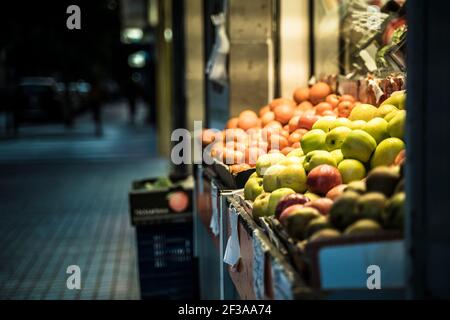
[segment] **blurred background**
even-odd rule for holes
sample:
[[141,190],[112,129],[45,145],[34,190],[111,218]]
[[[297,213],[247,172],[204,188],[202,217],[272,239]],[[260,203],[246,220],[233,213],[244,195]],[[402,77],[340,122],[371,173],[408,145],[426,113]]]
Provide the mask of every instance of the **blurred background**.
[[[155,77],[155,27],[150,24],[158,15],[156,3],[150,12],[151,1],[138,0],[44,1],[15,1],[0,11],[0,266],[0,299],[59,299],[63,298],[100,299],[139,299],[138,280],[135,253],[134,232],[129,223],[127,192],[133,179],[167,172],[167,161],[158,155],[157,148]],[[83,290],[67,291],[65,283],[67,278],[66,269],[70,264],[80,265],[83,277]],[[67,9],[73,3],[81,8],[81,30],[70,30],[66,27]]]

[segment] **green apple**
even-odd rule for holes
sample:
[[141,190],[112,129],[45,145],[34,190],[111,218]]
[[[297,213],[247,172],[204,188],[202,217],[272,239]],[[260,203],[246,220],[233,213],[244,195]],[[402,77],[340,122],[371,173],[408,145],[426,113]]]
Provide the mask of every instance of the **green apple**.
[[302,157],[291,156],[293,157],[286,157],[286,159],[282,160],[276,164],[286,166],[294,165],[298,165],[303,166],[303,160],[300,158]]
[[403,141],[397,138],[389,138],[382,141],[377,147],[372,157],[371,162],[371,167],[373,168],[381,166],[389,166],[393,164],[397,156],[401,150],[405,149],[405,145]]
[[327,164],[332,166],[337,167],[336,161],[335,160],[331,153],[321,150],[316,150],[307,154],[304,160],[303,164],[306,171],[309,172],[319,165]]
[[384,118],[387,122],[391,122],[389,121],[391,120],[397,115],[400,110],[394,110],[392,111],[385,116]]
[[338,127],[333,129],[329,132],[327,133],[326,140],[326,146],[329,152],[340,148],[343,142],[349,133],[352,132],[352,129],[342,126],[343,127]]
[[306,173],[303,167],[299,162],[293,162],[289,165],[282,165],[279,163],[269,168],[264,176],[263,181],[263,187],[266,192],[272,192],[278,189],[283,188],[289,188],[299,193],[306,192]]
[[320,118],[316,121],[312,127],[313,130],[321,130],[327,133],[331,130],[336,126],[336,118],[332,116],[325,116]]
[[383,140],[389,137],[389,135],[387,131],[388,123],[387,121],[381,118],[375,118],[366,123],[368,124],[363,127],[362,131],[363,130],[370,134],[375,140],[377,144],[381,142]]
[[350,114],[349,118],[351,121],[360,120],[369,121],[374,118],[377,112],[377,108],[375,106],[368,104],[359,104],[353,108]]
[[390,112],[394,111],[398,111],[398,108],[393,105],[389,104],[384,104],[379,107],[376,114],[376,117],[385,118],[385,116],[389,114]]
[[339,163],[338,168],[338,169],[341,174],[343,182],[343,184],[347,184],[353,181],[358,181],[364,179],[366,175],[366,170],[364,164],[357,160],[353,159],[346,159]]
[[346,127],[351,128],[352,121],[347,118],[343,117],[340,117],[335,120],[335,128],[340,127]]
[[287,188],[281,188],[277,190],[276,190],[270,194],[269,201],[267,209],[267,215],[272,216],[275,214],[275,211],[278,204],[285,196],[296,193],[293,189]]
[[342,145],[341,149],[345,159],[355,159],[360,161],[364,163],[368,162],[371,156],[377,145],[375,139],[371,135],[366,132],[362,130],[355,130],[348,134]]
[[358,130],[358,129],[362,130],[366,124],[367,122],[363,120],[354,120],[356,121],[352,121],[350,125],[350,129],[354,130]]
[[404,132],[406,117],[406,110],[402,110],[397,113],[393,119],[389,121],[388,128],[387,127],[388,132],[391,137],[395,137],[401,139],[405,138],[404,137]]
[[304,135],[301,141],[301,145],[304,153],[307,154],[312,151],[315,150],[324,150],[325,148],[326,133],[323,130],[317,129],[308,132]]
[[381,105],[382,106],[389,104],[393,105],[397,108],[401,110],[405,110],[406,108],[406,103],[407,95],[405,90],[401,91],[393,92],[389,98],[384,101]]
[[305,170],[303,166],[299,164],[293,164],[295,165],[285,166],[284,170],[279,174],[278,179],[280,188],[289,188],[293,190],[297,193],[304,193],[307,189],[307,184],[306,186],[307,176]]
[[278,164],[275,164],[267,169],[264,174],[263,181],[263,188],[265,192],[271,192],[275,190],[280,188],[280,183],[278,179],[282,172],[285,168],[286,166]]
[[244,187],[244,194],[245,200],[247,200],[254,201],[260,194],[264,192],[263,187],[263,179],[258,177],[254,178],[250,178],[246,183]]
[[302,148],[297,148],[293,150],[289,153],[288,153],[287,157],[289,158],[290,157],[297,157],[301,158],[300,157],[304,156],[304,152],[303,152]]
[[256,171],[250,175],[249,179],[255,178],[259,177]]
[[334,150],[330,152],[333,157],[334,158],[337,165],[339,165],[340,162],[344,160],[344,156],[343,155],[341,149],[338,149]]
[[271,153],[269,154],[265,154],[260,156],[257,161],[256,166],[256,171],[258,175],[258,176],[262,177],[267,169],[273,165],[286,158],[282,153]]
[[268,210],[270,195],[269,193],[261,193],[255,200],[253,204],[252,215],[254,217],[261,217],[268,216]]

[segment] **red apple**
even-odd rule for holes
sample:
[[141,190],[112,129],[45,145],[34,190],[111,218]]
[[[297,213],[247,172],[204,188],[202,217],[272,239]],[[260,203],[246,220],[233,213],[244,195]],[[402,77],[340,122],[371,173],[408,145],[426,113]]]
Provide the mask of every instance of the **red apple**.
[[342,184],[342,179],[340,173],[337,168],[329,165],[320,165],[310,171],[307,178],[307,182],[308,190],[314,193],[323,195],[336,186]]
[[300,116],[297,128],[302,128],[304,129],[311,130],[314,124],[319,118],[318,116],[314,114],[310,114],[304,113],[304,114]]
[[334,201],[344,193],[344,191],[347,187],[347,185],[345,184],[341,184],[331,189],[326,195],[326,197]]
[[399,152],[399,153],[396,157],[394,163],[396,165],[400,165],[405,161],[406,157],[406,151],[404,148],[403,150]]
[[306,196],[305,196],[301,194],[291,194],[286,196],[278,203],[278,204],[275,211],[275,218],[279,218],[282,212],[289,207],[295,205],[302,205],[310,201],[309,200]]
[[321,198],[313,201],[309,202],[305,204],[305,207],[311,207],[317,209],[322,215],[327,216],[330,210],[333,205],[334,201],[328,198]]
[[298,209],[304,208],[304,205],[300,204],[295,204],[297,205],[292,205],[288,207],[284,210],[282,212],[279,216],[278,220],[279,220],[281,224],[285,225],[287,218],[296,213]]

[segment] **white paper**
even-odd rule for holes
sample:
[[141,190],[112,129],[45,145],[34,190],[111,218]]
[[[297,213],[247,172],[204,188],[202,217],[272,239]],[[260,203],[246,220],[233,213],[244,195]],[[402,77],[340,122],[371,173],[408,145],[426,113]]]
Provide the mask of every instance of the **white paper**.
[[240,248],[238,232],[238,213],[234,207],[229,207],[229,217],[231,233],[228,240],[224,256],[223,261],[229,265],[234,266],[239,262],[240,256]]
[[218,202],[218,191],[216,186],[212,180],[211,185],[211,202],[212,214],[210,224],[210,228],[214,236],[218,236],[219,234],[219,223]]

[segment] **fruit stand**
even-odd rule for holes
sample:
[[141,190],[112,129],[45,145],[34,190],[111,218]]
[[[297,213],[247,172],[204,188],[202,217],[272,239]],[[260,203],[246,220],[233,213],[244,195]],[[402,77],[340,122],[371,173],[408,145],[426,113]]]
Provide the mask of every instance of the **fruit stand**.
[[[322,35],[314,34],[312,40],[316,50],[312,70],[316,69],[309,82],[272,97],[263,105],[256,99],[254,105],[233,105],[223,127],[204,129],[201,135],[204,163],[197,168],[196,195],[199,220],[209,236],[197,238],[197,242],[210,242],[215,251],[214,259],[218,272],[216,278],[203,277],[202,283],[218,283],[220,290],[215,298],[269,299],[404,298],[406,290],[406,247],[404,238],[405,194],[405,168],[406,77],[404,46],[407,29],[402,7],[393,13],[377,12],[372,15],[382,22],[377,30],[365,30],[366,25],[360,25],[367,15],[349,1],[349,14],[340,16],[342,28],[335,37],[347,45],[341,49],[348,60],[339,60],[322,50]],[[354,34],[344,28],[349,23],[355,27]],[[398,18],[395,27],[389,23]],[[233,101],[240,101],[234,93]],[[230,69],[235,68],[232,59]],[[284,68],[282,60],[278,68]],[[316,64],[322,59],[323,65]]]

